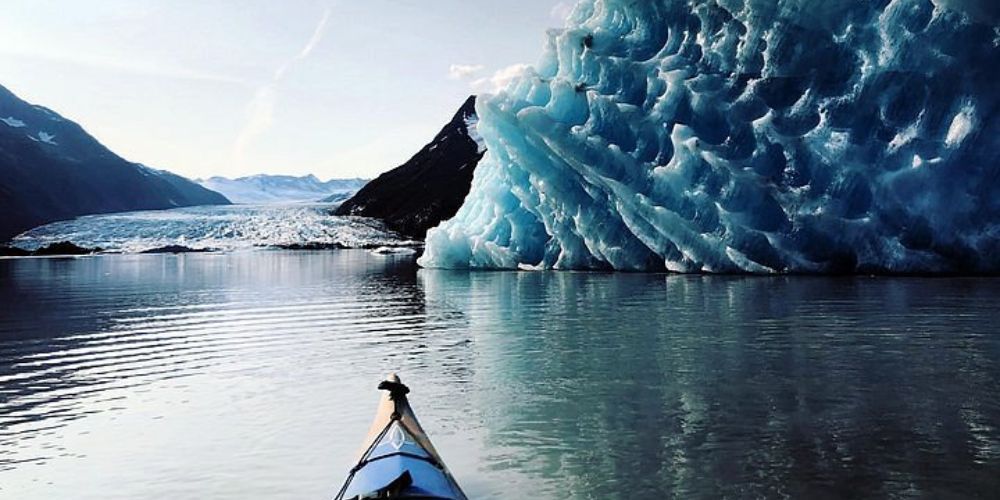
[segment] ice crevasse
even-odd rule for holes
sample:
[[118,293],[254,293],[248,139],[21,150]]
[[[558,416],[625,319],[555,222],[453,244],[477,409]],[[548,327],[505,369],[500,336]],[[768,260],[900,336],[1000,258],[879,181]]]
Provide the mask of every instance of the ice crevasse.
[[476,171],[471,191],[455,217],[428,232],[421,266],[450,268],[600,269],[695,272],[1000,272],[1000,128],[996,114],[1000,92],[1000,23],[992,1],[927,0],[779,1],[582,0],[563,29],[551,31],[541,60],[499,93],[478,100],[479,132],[489,150]]

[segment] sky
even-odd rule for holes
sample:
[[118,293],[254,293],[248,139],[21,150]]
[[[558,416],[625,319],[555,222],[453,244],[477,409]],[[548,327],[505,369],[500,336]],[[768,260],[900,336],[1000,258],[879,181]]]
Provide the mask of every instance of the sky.
[[535,63],[541,53],[547,29],[561,26],[574,1],[566,0],[102,0],[5,0],[0,23],[0,83],[27,101],[50,108],[81,125],[105,145],[127,159],[197,179],[216,175],[232,177],[261,173],[303,175],[311,173],[321,178],[373,177],[406,161],[438,132],[469,94],[491,92],[521,65]]

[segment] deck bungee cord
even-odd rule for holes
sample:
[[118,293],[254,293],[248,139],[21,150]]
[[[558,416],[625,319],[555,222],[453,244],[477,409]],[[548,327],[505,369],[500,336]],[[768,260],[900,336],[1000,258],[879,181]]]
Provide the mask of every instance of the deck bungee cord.
[[347,478],[334,500],[389,499],[467,500],[465,496],[437,454],[409,406],[407,395],[410,391],[395,375],[391,375],[378,385],[378,389],[388,392],[383,397],[364,449],[357,462],[350,470]]

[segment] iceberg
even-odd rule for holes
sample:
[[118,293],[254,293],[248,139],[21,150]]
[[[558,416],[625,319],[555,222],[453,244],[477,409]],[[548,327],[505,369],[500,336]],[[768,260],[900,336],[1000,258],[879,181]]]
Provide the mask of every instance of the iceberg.
[[1000,22],[992,2],[923,0],[779,1],[582,0],[573,10],[564,29],[550,31],[542,58],[499,93],[479,99],[477,130],[488,151],[477,169],[470,192],[456,216],[429,231],[420,265],[433,268],[568,269],[741,273],[975,273],[1000,271],[1000,127],[997,119],[1000,73]]

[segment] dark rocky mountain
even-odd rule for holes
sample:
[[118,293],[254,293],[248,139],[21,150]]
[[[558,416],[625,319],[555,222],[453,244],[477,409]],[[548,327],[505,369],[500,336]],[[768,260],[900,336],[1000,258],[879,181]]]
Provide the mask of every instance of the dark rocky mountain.
[[335,211],[335,215],[353,215],[380,218],[394,231],[414,238],[423,239],[428,229],[453,216],[461,206],[470,189],[474,170],[485,152],[481,139],[474,128],[478,120],[475,110],[475,96],[470,96],[449,123],[438,133],[436,137],[407,162],[373,180]]
[[44,107],[25,102],[0,85],[0,241],[7,240],[25,230],[50,222],[90,214],[211,204],[229,204],[223,195],[202,187],[183,177],[127,161],[106,148],[77,124]]

